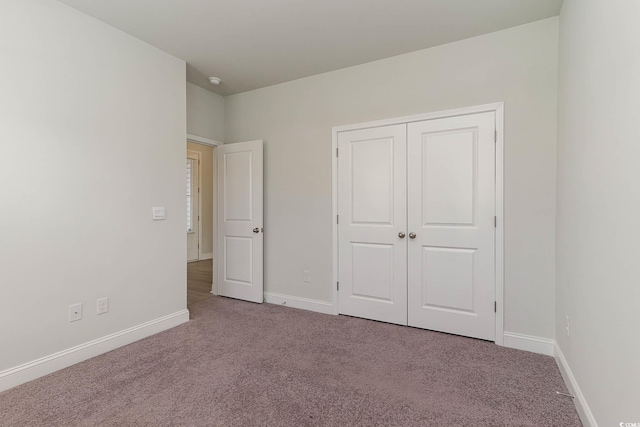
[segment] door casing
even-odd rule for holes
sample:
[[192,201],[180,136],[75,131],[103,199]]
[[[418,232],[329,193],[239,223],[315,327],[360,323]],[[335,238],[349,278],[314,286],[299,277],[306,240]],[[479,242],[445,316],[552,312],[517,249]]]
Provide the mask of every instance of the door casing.
[[495,198],[496,227],[495,234],[495,296],[496,304],[495,327],[495,344],[504,346],[504,207],[503,203],[504,149],[504,102],[495,103],[422,114],[333,127],[332,133],[332,256],[333,314],[338,315],[338,223],[338,146],[338,133],[346,131],[393,125],[486,112],[494,112],[496,121]]

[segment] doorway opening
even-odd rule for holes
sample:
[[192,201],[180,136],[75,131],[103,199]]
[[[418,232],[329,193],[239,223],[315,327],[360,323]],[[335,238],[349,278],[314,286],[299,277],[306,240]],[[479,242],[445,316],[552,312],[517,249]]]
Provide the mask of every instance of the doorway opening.
[[214,188],[215,184],[214,151],[215,146],[196,142],[188,138],[186,158],[186,198],[187,216],[186,221],[187,243],[187,306],[203,301],[211,297],[213,284],[214,232],[215,215]]

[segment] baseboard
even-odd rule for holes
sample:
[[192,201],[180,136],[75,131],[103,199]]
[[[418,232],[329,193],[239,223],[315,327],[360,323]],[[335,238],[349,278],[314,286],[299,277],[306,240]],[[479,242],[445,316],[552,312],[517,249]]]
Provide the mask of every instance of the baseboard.
[[213,259],[213,253],[204,253],[200,256],[199,260],[206,260]]
[[80,362],[107,352],[179,325],[189,321],[189,311],[185,309],[180,311],[94,340],[79,345],[0,372],[0,392],[54,372]]
[[551,339],[515,333],[509,332],[504,332],[504,339],[503,346],[505,347],[528,351],[554,357],[554,351],[555,341]]
[[317,312],[328,314],[333,314],[333,307],[332,303],[328,302],[304,298],[299,297],[268,292],[264,293],[265,302],[280,305]]
[[574,395],[574,404],[584,427],[597,427],[596,421],[572,372],[560,348],[556,342],[555,347],[555,359],[565,383],[570,393]]

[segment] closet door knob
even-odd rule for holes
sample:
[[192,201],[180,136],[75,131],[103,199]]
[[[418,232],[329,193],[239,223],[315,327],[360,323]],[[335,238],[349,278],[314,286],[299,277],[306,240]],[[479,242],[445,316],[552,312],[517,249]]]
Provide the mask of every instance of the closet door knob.
[[411,239],[415,239],[416,237],[416,233],[412,232],[409,234],[409,236]]
[[254,228],[253,231],[255,233],[259,233],[260,229],[259,231],[259,228]]
[[405,233],[403,232],[399,232],[398,235],[398,237],[402,239],[405,238]]

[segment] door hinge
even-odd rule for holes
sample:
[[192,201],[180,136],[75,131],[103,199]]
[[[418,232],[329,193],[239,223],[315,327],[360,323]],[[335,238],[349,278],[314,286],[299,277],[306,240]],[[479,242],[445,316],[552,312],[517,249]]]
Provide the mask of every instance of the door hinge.
[[337,283],[337,290],[339,290],[339,280]]
[[497,130],[495,130],[494,133],[494,143],[497,143]]
[[494,216],[494,228],[497,228],[497,216]]
[[494,312],[497,313],[497,301],[494,301]]
[[336,215],[336,223],[339,224],[339,215]]

